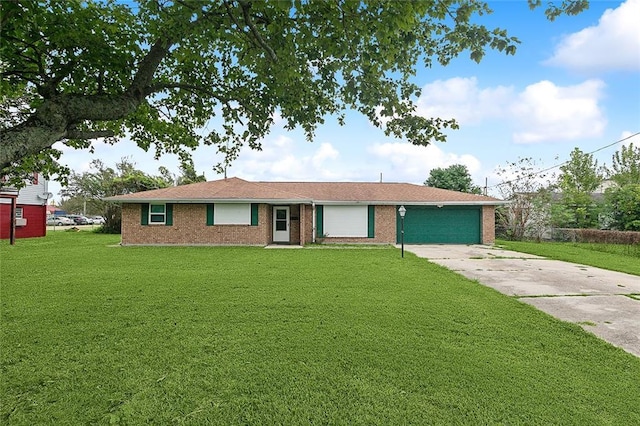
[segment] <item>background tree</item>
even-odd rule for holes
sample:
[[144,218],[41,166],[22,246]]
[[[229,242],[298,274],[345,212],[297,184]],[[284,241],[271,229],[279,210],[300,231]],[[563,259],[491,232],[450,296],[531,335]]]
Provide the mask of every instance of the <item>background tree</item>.
[[577,147],[571,152],[569,161],[561,166],[557,185],[561,193],[561,202],[565,207],[567,212],[573,212],[572,216],[565,226],[570,227],[589,228],[598,226],[598,216],[601,204],[593,195],[599,188],[604,178],[603,169],[599,168],[597,160],[594,160],[593,155],[584,153]]
[[[178,153],[184,159],[197,144],[216,145],[225,158],[223,165],[234,159],[243,145],[260,150],[260,142],[273,125],[276,111],[284,119],[287,129],[302,128],[309,140],[328,115],[336,115],[339,123],[344,123],[346,109],[358,111],[386,133],[419,145],[445,140],[444,128],[457,126],[455,121],[416,116],[414,101],[421,91],[411,80],[418,64],[428,68],[435,62],[445,65],[465,51],[474,61],[480,61],[488,48],[514,55],[518,41],[501,28],[488,28],[480,23],[490,10],[486,2],[472,0],[408,1],[351,0],[325,1],[277,1],[223,0],[179,1],[133,0],[126,2],[89,0],[83,1],[25,0],[0,2],[0,60],[2,64],[0,87],[0,175],[11,176],[15,185],[22,185],[22,172],[42,171],[47,175],[69,172],[56,162],[62,152],[52,147],[58,140],[73,148],[90,148],[92,139],[104,137],[111,144],[126,135],[147,151]],[[563,13],[576,14],[588,6],[588,0],[563,0],[560,6],[549,3],[545,12],[551,20]],[[206,126],[213,116],[219,118],[220,126]],[[541,0],[527,0],[531,9],[541,5]]]
[[545,231],[551,224],[551,215],[547,214],[551,208],[551,199],[549,175],[541,170],[536,161],[529,157],[525,157],[498,168],[495,173],[503,180],[496,186],[502,198],[510,203],[499,207],[496,215],[497,229],[503,232],[506,238],[520,240],[526,237],[540,238]]
[[605,191],[605,197],[607,208],[607,215],[610,219],[609,226],[613,229],[628,231],[640,231],[640,184],[628,184],[621,187],[616,187],[610,188]]
[[480,187],[474,185],[472,179],[466,166],[461,164],[456,164],[445,168],[436,168],[431,170],[429,177],[424,183],[425,186],[440,188],[463,192],[478,194],[482,192]]
[[612,165],[611,169],[607,169],[610,179],[612,180],[620,187],[630,184],[640,185],[640,147],[636,147],[632,142],[627,146],[622,146],[620,150],[615,152],[612,159]]
[[204,182],[207,180],[204,174],[198,174],[196,170],[192,160],[188,159],[188,160],[183,162],[179,167],[180,175],[176,180],[176,185],[184,185],[193,183]]
[[605,190],[605,216],[609,220],[608,227],[619,230],[640,231],[640,148],[631,143],[627,146],[622,146],[619,150],[615,152],[612,158],[612,167],[607,170],[609,177],[616,185]]
[[86,200],[87,209],[104,216],[106,221],[103,227],[104,232],[111,233],[119,233],[121,228],[121,208],[119,204],[103,201],[105,197],[173,186],[173,179],[164,175],[151,176],[135,168],[135,163],[124,157],[114,168],[106,167],[99,159],[91,162],[91,171],[82,173],[72,173],[69,178],[69,183],[67,187],[62,189],[61,194],[71,200]]

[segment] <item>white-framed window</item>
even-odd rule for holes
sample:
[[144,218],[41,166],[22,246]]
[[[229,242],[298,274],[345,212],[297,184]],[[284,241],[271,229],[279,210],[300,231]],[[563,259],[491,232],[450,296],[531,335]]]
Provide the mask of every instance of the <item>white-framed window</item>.
[[164,225],[166,222],[166,204],[149,204],[149,224],[153,224]]
[[16,219],[23,218],[23,207],[16,207],[15,213],[15,217]]
[[251,203],[230,204],[216,203],[214,206],[214,225],[251,225]]
[[329,237],[368,237],[368,205],[359,206],[348,205],[344,206],[325,205],[323,209],[323,233]]

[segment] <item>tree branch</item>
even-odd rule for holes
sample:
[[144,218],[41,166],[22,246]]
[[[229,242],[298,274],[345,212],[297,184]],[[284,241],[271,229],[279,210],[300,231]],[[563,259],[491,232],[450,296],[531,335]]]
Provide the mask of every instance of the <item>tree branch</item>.
[[251,7],[251,3],[247,1],[243,0],[239,0],[240,5],[243,13],[243,17],[245,22],[261,47],[265,50],[273,62],[277,62],[277,56],[273,50],[266,42],[262,36],[257,29],[249,13]]
[[73,60],[60,68],[59,73],[50,79],[46,80],[42,85],[38,87],[38,93],[45,98],[49,98],[53,96],[57,93],[57,87],[60,82],[71,73],[76,65],[76,62]]
[[91,139],[111,137],[115,136],[114,132],[110,130],[94,131],[86,131],[70,130],[66,132],[66,139],[75,139],[86,140]]
[[127,91],[127,94],[134,97],[140,101],[146,96],[145,93],[146,88],[151,85],[155,73],[162,60],[166,57],[173,42],[169,37],[160,37],[152,46],[147,54],[142,60],[139,65],[137,71],[133,80]]
[[160,92],[166,89],[180,89],[187,90],[193,93],[197,93],[204,94],[214,97],[220,100],[226,100],[217,93],[206,87],[183,83],[157,83],[152,85],[145,88],[145,92],[148,96],[154,93]]

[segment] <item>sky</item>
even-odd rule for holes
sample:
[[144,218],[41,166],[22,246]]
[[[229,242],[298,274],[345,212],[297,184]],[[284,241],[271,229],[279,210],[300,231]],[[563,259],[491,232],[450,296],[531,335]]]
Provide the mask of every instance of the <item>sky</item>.
[[[524,0],[488,1],[494,13],[483,18],[484,25],[502,27],[521,40],[515,56],[490,51],[478,65],[465,52],[446,66],[418,67],[414,81],[423,90],[417,102],[418,113],[429,117],[456,118],[461,129],[447,131],[447,142],[435,142],[426,147],[412,145],[402,140],[386,136],[357,112],[348,112],[345,127],[330,117],[317,131],[314,142],[307,142],[301,130],[286,131],[278,118],[270,134],[262,141],[263,151],[243,150],[226,174],[249,180],[278,181],[343,181],[424,183],[432,169],[458,164],[466,165],[476,185],[488,188],[489,195],[499,195],[495,187],[502,179],[495,170],[521,158],[531,158],[542,168],[549,168],[567,161],[574,147],[593,155],[600,165],[611,165],[611,157],[623,144],[640,143],[640,101],[640,0],[612,1],[592,0],[589,9],[574,17],[561,16],[553,22],[547,21],[541,8],[531,12]],[[125,138],[115,145],[108,145],[99,140],[93,142],[94,152],[71,149],[59,143],[53,146],[64,151],[60,161],[78,173],[89,171],[90,162],[96,158],[113,167],[122,157],[127,157],[146,173],[157,174],[161,165],[178,174],[178,158],[168,154],[157,160]],[[200,147],[193,154],[196,170],[212,180],[223,178],[212,170],[221,159],[214,147]],[[56,201],[60,201],[60,184],[53,181],[48,185]]]

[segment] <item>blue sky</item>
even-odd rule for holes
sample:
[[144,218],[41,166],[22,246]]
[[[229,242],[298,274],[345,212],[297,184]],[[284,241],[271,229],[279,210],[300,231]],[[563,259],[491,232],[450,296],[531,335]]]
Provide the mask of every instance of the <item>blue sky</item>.
[[[251,180],[341,181],[379,181],[381,173],[384,181],[422,184],[433,168],[465,163],[477,185],[484,186],[488,181],[489,191],[501,181],[495,172],[496,168],[521,157],[530,157],[546,168],[566,162],[575,146],[586,152],[593,152],[640,131],[640,0],[612,1],[591,1],[590,9],[575,17],[562,16],[552,23],[546,20],[541,9],[531,13],[524,0],[489,1],[494,12],[483,21],[488,26],[501,26],[522,41],[514,57],[491,51],[478,65],[463,54],[446,67],[419,68],[414,82],[423,88],[417,110],[423,115],[457,119],[461,129],[448,132],[448,141],[424,147],[413,146],[401,140],[387,137],[358,113],[348,113],[346,125],[341,127],[331,118],[317,130],[315,142],[307,143],[301,131],[286,132],[279,121],[263,144],[263,152],[244,150],[240,157],[228,170],[228,175]],[[98,158],[111,167],[123,157],[128,157],[143,171],[154,174],[162,164],[177,174],[178,162],[176,156],[166,155],[158,161],[126,139],[113,146],[97,141],[93,143],[94,153],[84,150],[77,151],[57,144],[63,151],[61,162],[77,172],[88,171],[91,160]],[[200,147],[193,154],[196,169],[210,180],[222,178],[211,169],[220,159],[214,147]],[[594,153],[600,165],[610,164],[613,153],[621,147],[620,143]],[[59,201],[59,183],[51,182],[49,189]],[[624,141],[640,146],[640,135]]]

